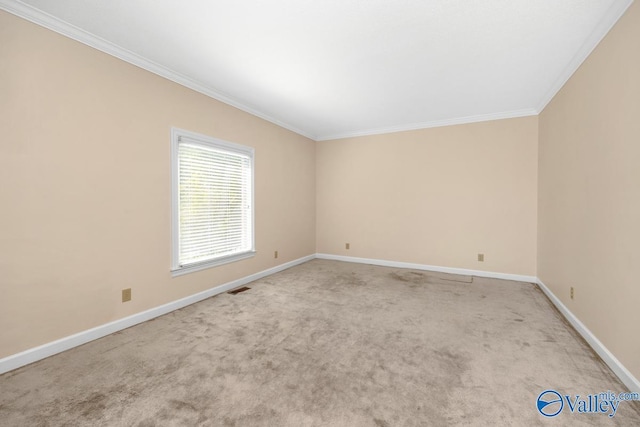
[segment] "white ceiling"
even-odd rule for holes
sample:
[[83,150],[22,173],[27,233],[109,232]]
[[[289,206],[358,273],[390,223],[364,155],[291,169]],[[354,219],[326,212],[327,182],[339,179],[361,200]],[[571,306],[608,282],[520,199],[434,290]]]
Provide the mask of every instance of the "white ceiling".
[[317,140],[536,114],[543,108],[629,6],[631,0],[201,0],[0,0],[0,7],[256,115]]

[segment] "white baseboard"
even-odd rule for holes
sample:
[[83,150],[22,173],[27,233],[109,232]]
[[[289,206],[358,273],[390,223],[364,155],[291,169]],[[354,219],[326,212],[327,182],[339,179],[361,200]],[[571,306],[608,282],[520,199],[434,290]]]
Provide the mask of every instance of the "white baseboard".
[[373,259],[344,256],[319,253],[315,257],[319,259],[333,260],[356,263],[368,264],[389,267],[431,271],[445,273],[483,277],[500,279],[524,282],[533,283],[537,283],[537,277],[531,276],[502,273],[484,271],[458,268],[446,267],[412,263]]
[[635,392],[640,393],[640,381],[631,374],[624,366],[602,343],[560,300],[539,278],[536,282],[540,288],[547,296],[560,312],[601,358],[611,369],[631,392]]
[[353,257],[318,253],[315,258],[322,259],[367,264],[390,267],[432,271],[454,274],[475,276],[510,280],[533,283],[538,285],[560,312],[603,360],[630,391],[640,393],[640,381],[633,376],[624,366],[566,306],[552,293],[540,279],[534,276],[530,276],[500,273],[466,269],[445,267],[375,259]]
[[432,271],[454,274],[466,275],[536,283],[569,322],[629,389],[629,391],[640,393],[640,382],[622,364],[564,304],[537,277],[455,268],[373,259],[351,257],[319,253],[297,259],[277,266],[215,287],[210,289],[136,314],[12,355],[0,360],[0,374],[7,372],[124,329],[171,312],[208,298],[311,260],[315,258],[390,267]]
[[0,359],[0,374],[7,372],[89,342],[127,328],[163,315],[216,295],[303,263],[314,259],[316,255],[309,255],[245,277],[235,280],[178,300],[87,330],[7,357]]

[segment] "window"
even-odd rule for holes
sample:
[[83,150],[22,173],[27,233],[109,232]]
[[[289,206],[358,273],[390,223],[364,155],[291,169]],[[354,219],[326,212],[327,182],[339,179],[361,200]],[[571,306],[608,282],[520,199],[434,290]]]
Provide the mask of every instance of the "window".
[[218,140],[202,135],[174,128],[172,134],[172,274],[178,275],[254,256],[253,207],[253,148]]

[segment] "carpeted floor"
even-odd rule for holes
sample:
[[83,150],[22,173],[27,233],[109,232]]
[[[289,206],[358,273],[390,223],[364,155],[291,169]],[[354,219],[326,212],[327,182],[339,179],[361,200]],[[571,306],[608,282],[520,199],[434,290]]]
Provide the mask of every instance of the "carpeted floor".
[[627,390],[563,320],[535,285],[522,283],[319,260],[315,260],[250,284],[251,290],[235,295],[223,294],[162,317],[0,376],[0,425],[6,426],[333,426],[558,425],[640,425],[640,402],[622,402],[613,418],[598,414],[572,414],[566,409],[555,418],[546,420],[536,410],[536,399],[543,390],[554,389],[564,394],[583,395]]

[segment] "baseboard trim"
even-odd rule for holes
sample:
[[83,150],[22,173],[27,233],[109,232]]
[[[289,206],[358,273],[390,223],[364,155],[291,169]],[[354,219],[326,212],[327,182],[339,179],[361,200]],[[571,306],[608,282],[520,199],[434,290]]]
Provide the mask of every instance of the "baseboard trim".
[[0,359],[0,374],[16,369],[89,342],[171,312],[216,295],[287,269],[311,260],[315,258],[315,253],[277,266],[206,290],[190,296],[120,319],[108,323],[31,349]]
[[550,290],[538,277],[482,271],[476,270],[446,267],[375,259],[362,258],[319,253],[315,257],[321,259],[341,261],[354,263],[369,264],[388,267],[413,269],[439,272],[510,280],[533,283],[537,284],[540,288],[566,319],[610,368],[613,372],[631,392],[640,392],[640,382],[602,343]]
[[640,381],[629,371],[624,366],[603,344],[566,306],[561,301],[538,277],[536,282],[539,287],[552,303],[575,329],[610,368],[630,391],[640,393]]
[[320,253],[317,253],[316,258],[321,259],[341,261],[355,263],[368,264],[389,267],[431,271],[438,272],[462,275],[467,275],[508,280],[532,283],[537,283],[537,277],[531,276],[492,272],[477,270],[437,266],[431,265],[412,263],[384,260],[344,256]]
[[0,374],[10,371],[133,326],[155,318],[216,295],[314,259],[322,259],[374,265],[466,275],[536,283],[539,287],[567,320],[612,370],[630,391],[640,393],[640,383],[602,343],[550,290],[538,277],[492,272],[384,260],[363,258],[318,253],[294,260],[195,294],[94,328],[0,359]]

